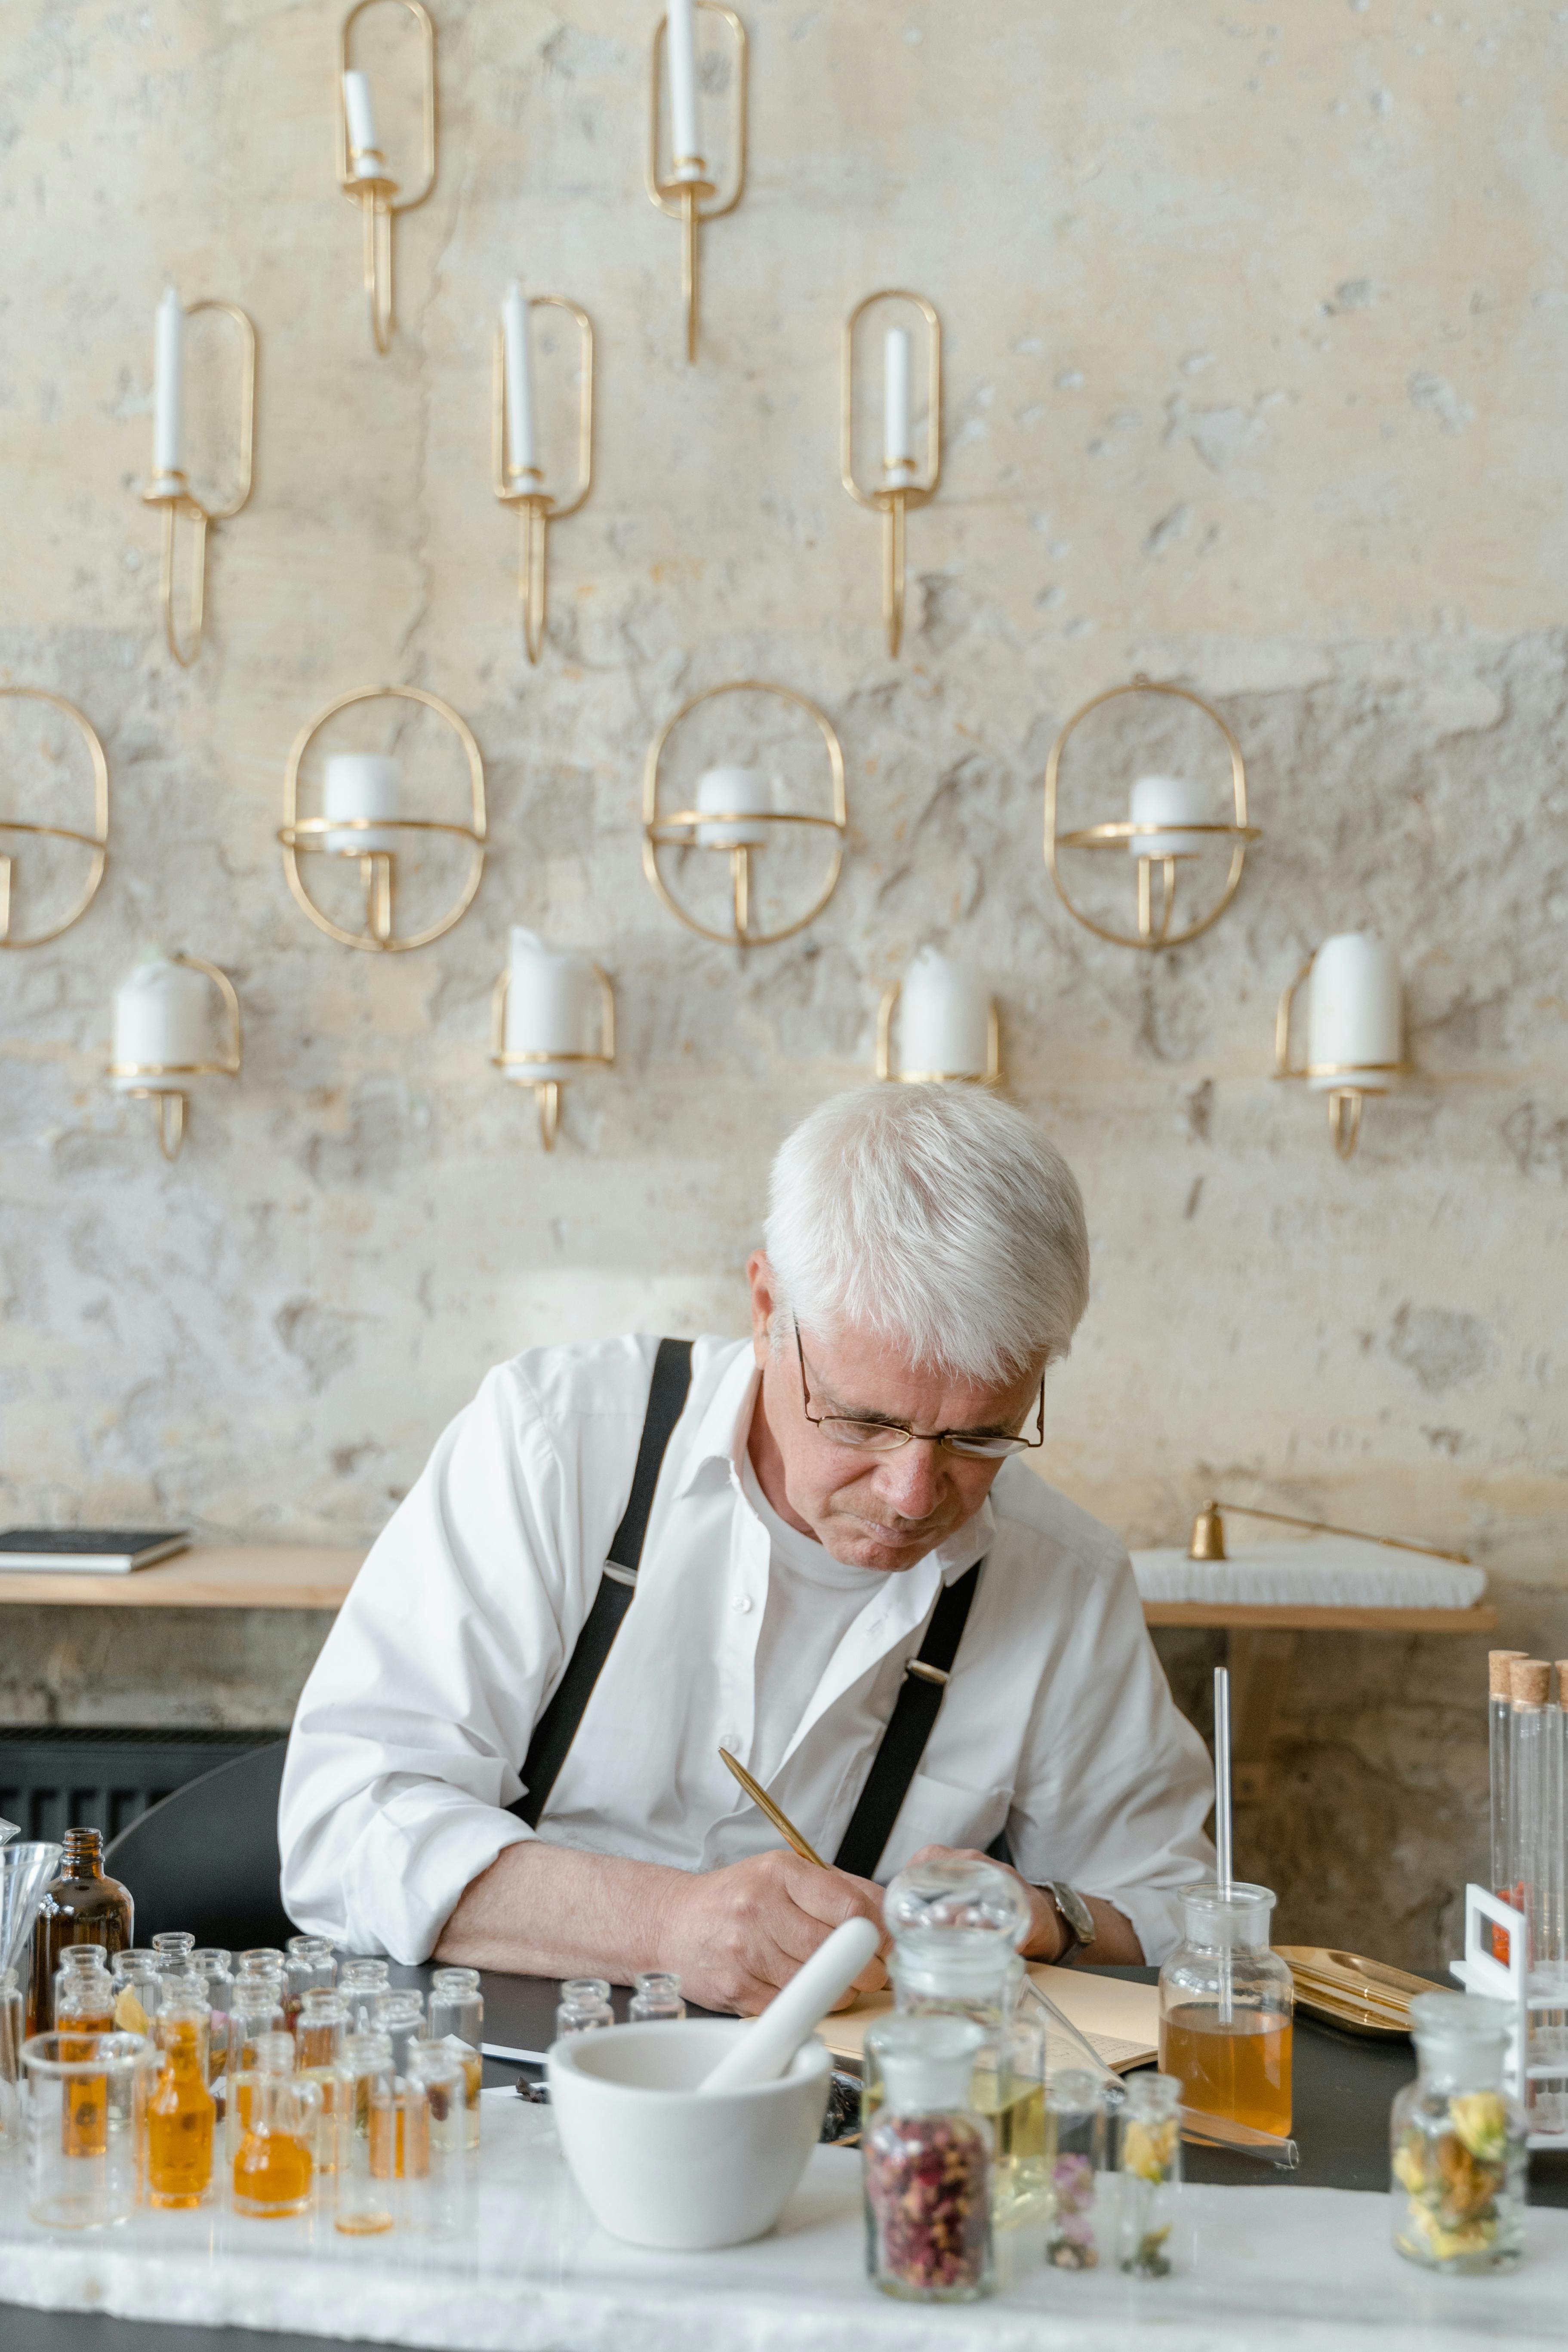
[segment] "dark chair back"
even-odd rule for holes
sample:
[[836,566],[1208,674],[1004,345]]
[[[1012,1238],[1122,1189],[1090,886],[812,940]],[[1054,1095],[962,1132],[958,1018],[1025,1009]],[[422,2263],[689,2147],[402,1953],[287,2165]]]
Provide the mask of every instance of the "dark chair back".
[[145,1947],[153,1933],[188,1928],[200,1945],[217,1945],[235,1951],[263,1945],[281,1945],[294,1929],[281,1904],[277,1809],[288,1742],[279,1741],[228,1762],[178,1789],[149,1809],[110,1843],[105,1853],[105,1870],[126,1885],[133,1897],[135,1942]]

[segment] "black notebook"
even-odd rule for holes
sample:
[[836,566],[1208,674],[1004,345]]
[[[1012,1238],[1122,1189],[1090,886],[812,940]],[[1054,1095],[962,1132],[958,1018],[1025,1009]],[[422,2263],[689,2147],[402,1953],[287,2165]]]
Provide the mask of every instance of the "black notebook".
[[0,1531],[0,1570],[55,1570],[124,1574],[147,1566],[188,1548],[189,1537],[186,1531],[23,1528]]

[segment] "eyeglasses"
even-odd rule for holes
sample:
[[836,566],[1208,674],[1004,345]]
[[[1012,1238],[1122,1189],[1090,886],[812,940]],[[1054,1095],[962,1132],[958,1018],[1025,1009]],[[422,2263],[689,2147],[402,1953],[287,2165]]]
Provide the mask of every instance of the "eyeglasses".
[[1042,1379],[1035,1436],[1029,1437],[1017,1434],[973,1434],[962,1432],[921,1433],[900,1422],[817,1415],[812,1412],[803,1345],[797,1323],[795,1332],[805,1418],[837,1444],[852,1449],[875,1452],[892,1452],[919,1438],[965,1458],[998,1461],[1019,1452],[1043,1447],[1044,1375]]

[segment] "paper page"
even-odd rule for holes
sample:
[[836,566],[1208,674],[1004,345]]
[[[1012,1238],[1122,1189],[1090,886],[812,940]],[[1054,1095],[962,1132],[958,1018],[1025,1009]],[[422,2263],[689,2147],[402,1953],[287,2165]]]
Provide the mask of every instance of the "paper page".
[[[1157,2055],[1159,2004],[1157,1987],[1125,1980],[1100,1978],[1074,1969],[1033,1963],[1027,1971],[1088,2039],[1104,2063],[1119,2073],[1147,2063]],[[894,2008],[891,1991],[861,1996],[853,2008],[824,2020],[816,2031],[835,2057],[859,2063],[867,2028]]]

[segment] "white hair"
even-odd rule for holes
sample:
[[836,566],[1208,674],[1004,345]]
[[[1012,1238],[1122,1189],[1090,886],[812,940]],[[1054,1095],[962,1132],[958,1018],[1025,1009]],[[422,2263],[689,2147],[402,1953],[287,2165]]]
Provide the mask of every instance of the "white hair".
[[1089,1244],[1079,1186],[1063,1158],[1019,1111],[988,1090],[972,1085],[880,1083],[841,1095],[823,1104],[788,1135],[773,1162],[765,1245],[784,1308],[806,1330],[829,1340],[847,1327],[906,1347],[912,1363],[987,1386],[1066,1356],[1089,1299]]

